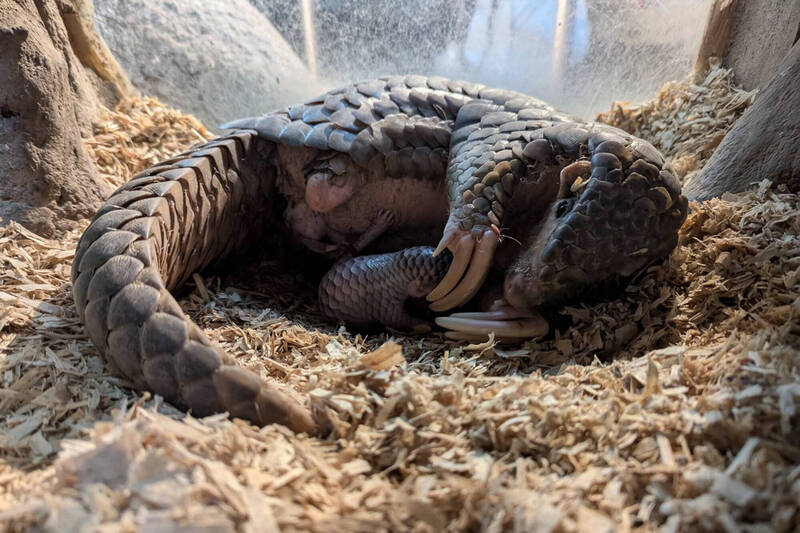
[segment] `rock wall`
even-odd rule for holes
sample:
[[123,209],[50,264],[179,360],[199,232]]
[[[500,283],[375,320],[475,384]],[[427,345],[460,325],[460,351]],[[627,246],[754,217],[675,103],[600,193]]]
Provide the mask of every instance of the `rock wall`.
[[56,0],[3,0],[0,4],[0,136],[0,217],[3,223],[14,220],[45,236],[52,236],[70,227],[75,219],[89,216],[110,191],[108,185],[95,178],[92,165],[84,151],[81,136],[90,134],[92,118],[101,107],[96,88],[104,84],[103,79],[84,68],[73,52]]
[[136,87],[145,94],[152,95],[185,112],[192,113],[212,129],[222,123],[233,119],[260,114],[274,108],[313,96],[320,91],[304,65],[270,22],[247,0],[206,1],[202,0],[95,0],[96,22],[100,32]]

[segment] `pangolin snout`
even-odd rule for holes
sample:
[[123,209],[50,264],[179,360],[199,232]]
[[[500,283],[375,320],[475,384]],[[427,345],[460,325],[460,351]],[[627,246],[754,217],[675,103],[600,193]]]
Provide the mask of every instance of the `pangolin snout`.
[[526,295],[524,273],[511,271],[506,277],[504,283],[504,296],[509,305],[520,310],[526,310],[530,309],[531,305],[528,300]]
[[565,233],[563,219],[574,203],[572,199],[566,200],[561,199],[554,202],[548,207],[546,215],[530,230],[530,234],[523,242],[522,249],[506,272],[504,283],[504,297],[509,304],[518,309],[528,311],[544,303],[559,299],[566,290],[574,286],[580,279],[573,275],[574,266],[564,261],[569,257],[564,257],[563,250],[568,244],[563,241],[572,236]]
[[504,281],[504,298],[513,307],[521,311],[533,311],[541,305],[563,301],[568,296],[579,292],[589,285],[584,279],[582,270],[574,265],[566,265],[558,271],[554,265],[546,263],[540,254],[527,264],[519,263],[507,271]]

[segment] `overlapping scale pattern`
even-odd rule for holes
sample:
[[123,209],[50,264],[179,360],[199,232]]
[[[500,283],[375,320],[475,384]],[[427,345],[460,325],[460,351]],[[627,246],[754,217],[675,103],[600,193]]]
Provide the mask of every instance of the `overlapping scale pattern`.
[[410,330],[425,323],[407,314],[403,305],[409,296],[421,297],[440,281],[450,264],[451,256],[444,254],[434,257],[432,247],[414,247],[391,253],[357,257],[335,264],[324,277],[319,286],[319,301],[322,310],[328,315],[350,323],[361,324],[377,323],[402,330]]
[[260,424],[279,422],[299,431],[310,431],[315,427],[307,411],[267,385],[259,376],[239,367],[214,345],[182,311],[169,291],[182,283],[192,273],[258,240],[266,229],[263,223],[272,219],[269,200],[274,188],[274,173],[240,172],[240,166],[254,159],[269,160],[269,145],[260,142],[257,150],[253,144],[254,132],[240,131],[199,146],[142,173],[118,189],[101,208],[80,241],[73,264],[73,293],[78,311],[92,340],[110,365],[139,388],[150,390],[200,416],[225,411]]

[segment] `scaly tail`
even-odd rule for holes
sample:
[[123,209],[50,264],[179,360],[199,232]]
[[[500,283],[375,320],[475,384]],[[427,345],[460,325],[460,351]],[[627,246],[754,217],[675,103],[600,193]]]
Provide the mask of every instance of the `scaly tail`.
[[268,385],[258,376],[236,365],[233,359],[212,344],[201,330],[184,314],[169,291],[179,286],[193,273],[261,239],[276,215],[273,211],[275,168],[269,164],[273,144],[259,141],[253,131],[235,131],[154,166],[121,187],[107,200],[81,238],[72,268],[73,293],[79,315],[95,345],[112,368],[139,388],[149,390],[199,416],[225,411],[260,425],[280,422],[296,431],[312,431],[315,425],[308,411]]

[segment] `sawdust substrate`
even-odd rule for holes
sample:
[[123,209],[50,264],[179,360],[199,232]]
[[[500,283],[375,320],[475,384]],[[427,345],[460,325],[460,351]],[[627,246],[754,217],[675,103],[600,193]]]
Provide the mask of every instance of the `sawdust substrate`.
[[[557,310],[553,337],[515,347],[448,344],[441,337],[409,338],[385,332],[356,334],[322,319],[315,306],[313,285],[273,262],[237,275],[195,277],[180,304],[226,351],[328,416],[335,430],[325,439],[296,435],[278,425],[260,429],[222,415],[197,420],[146,394],[137,394],[107,372],[79,324],[70,295],[69,270],[79,231],[59,241],[46,240],[13,223],[0,228],[0,369],[0,523],[4,530],[83,531],[555,531],[800,531],[800,199],[763,183],[749,192],[694,206],[682,230],[682,243],[665,264],[652,267],[613,297]],[[704,152],[743,110],[742,93],[730,85],[730,72],[715,68],[704,85],[668,84],[654,101],[642,106],[614,105],[615,121],[651,139],[688,173],[704,160]],[[87,144],[100,171],[112,184],[210,135],[201,124],[152,100],[128,100],[104,118]],[[704,113],[715,118],[685,129],[686,119]]]

